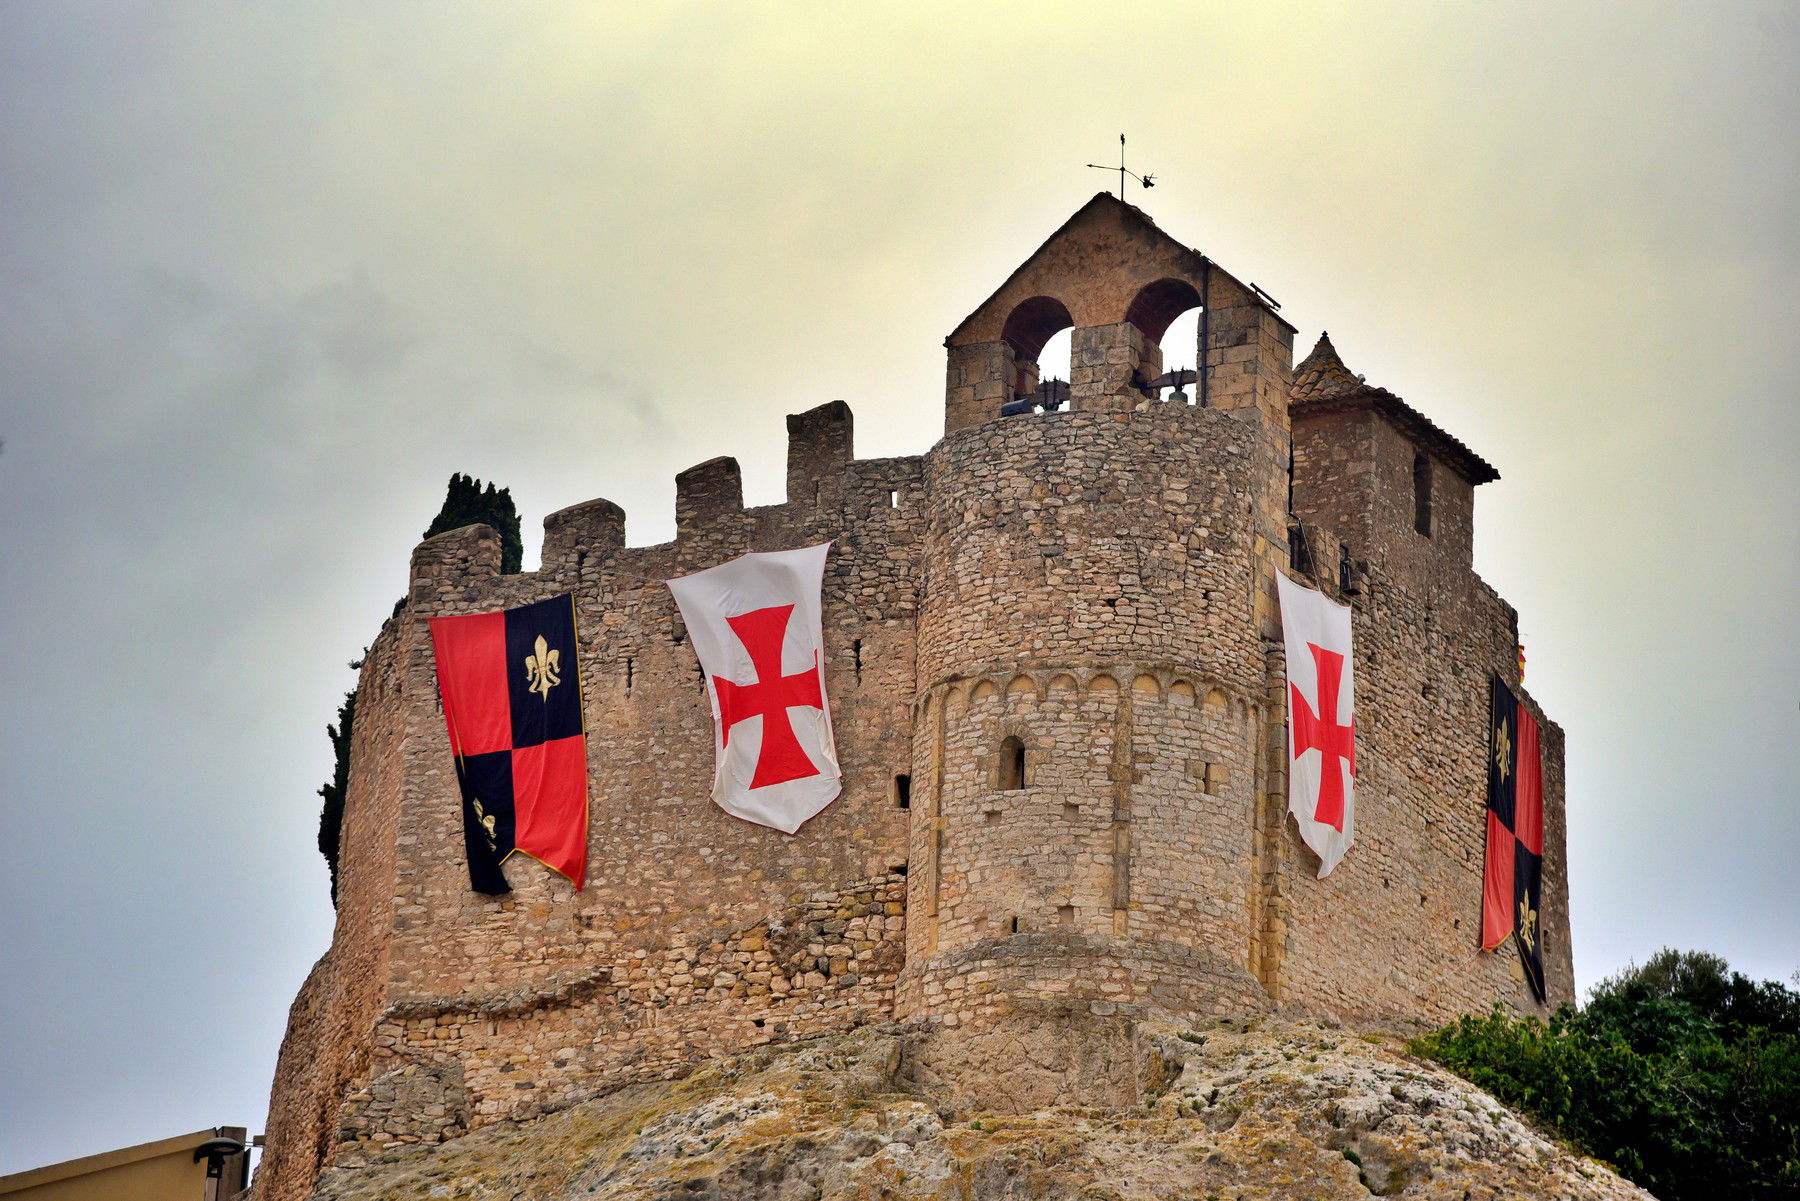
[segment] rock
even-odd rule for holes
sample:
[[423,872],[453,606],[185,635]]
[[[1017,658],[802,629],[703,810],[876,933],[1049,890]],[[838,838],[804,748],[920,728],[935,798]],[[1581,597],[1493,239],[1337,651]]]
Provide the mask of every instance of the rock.
[[1139,1029],[1146,1100],[1134,1109],[1104,1110],[1057,1107],[1015,1116],[953,1111],[902,1074],[910,1043],[924,1028],[883,1027],[757,1051],[703,1065],[684,1080],[633,1086],[530,1121],[495,1123],[438,1145],[385,1146],[367,1163],[333,1166],[321,1178],[314,1201],[401,1201],[449,1196],[574,1201],[668,1201],[695,1198],[741,1201],[834,1201],[878,1197],[901,1201],[1103,1201],[1366,1199],[1373,1195],[1436,1201],[1540,1197],[1585,1201],[1655,1201],[1604,1167],[1568,1151],[1466,1081],[1353,1031],[1267,1019],[1256,1022],[1224,1021],[1197,1031],[1147,1026]]

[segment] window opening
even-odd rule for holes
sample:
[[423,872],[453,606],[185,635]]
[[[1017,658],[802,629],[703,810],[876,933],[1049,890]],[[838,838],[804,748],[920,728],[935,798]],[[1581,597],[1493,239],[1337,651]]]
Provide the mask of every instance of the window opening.
[[894,778],[894,785],[897,807],[902,810],[910,810],[910,774],[897,774]]
[[1019,790],[1027,787],[1025,746],[1017,736],[1009,736],[1003,742],[1000,749],[999,786],[1002,790]]
[[1429,537],[1432,532],[1431,490],[1432,484],[1431,463],[1425,454],[1419,453],[1414,456],[1413,469],[1413,480],[1415,507],[1415,528],[1419,534]]

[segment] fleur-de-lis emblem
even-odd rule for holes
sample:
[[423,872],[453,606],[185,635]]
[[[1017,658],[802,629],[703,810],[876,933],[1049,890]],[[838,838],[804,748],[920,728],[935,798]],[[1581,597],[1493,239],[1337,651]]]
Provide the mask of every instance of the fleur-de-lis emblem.
[[472,803],[479,823],[485,831],[490,851],[497,849],[496,820],[495,815],[486,813],[478,799],[474,799]]
[[1500,779],[1504,782],[1509,773],[1512,754],[1512,747],[1507,723],[1504,719],[1496,726],[1494,744],[1494,760]]
[[1530,908],[1528,897],[1522,897],[1519,902],[1519,913],[1518,932],[1528,951],[1535,947],[1538,912]]
[[560,651],[548,648],[545,637],[539,635],[535,642],[535,654],[526,656],[525,666],[529,684],[528,691],[540,694],[546,703],[551,689],[560,683]]

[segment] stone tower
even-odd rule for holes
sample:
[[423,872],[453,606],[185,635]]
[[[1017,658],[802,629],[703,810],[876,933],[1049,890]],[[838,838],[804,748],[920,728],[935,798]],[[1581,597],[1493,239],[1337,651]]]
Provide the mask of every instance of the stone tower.
[[[414,552],[408,602],[371,645],[359,685],[334,940],[295,1001],[273,1091],[261,1201],[304,1196],[321,1166],[545,1112],[631,1081],[678,1076],[704,1057],[877,1021],[905,1021],[913,1070],[986,1109],[1135,1100],[1139,1021],[1290,1007],[1344,1018],[1441,1018],[1495,1003],[1537,1010],[1512,957],[1478,952],[1489,675],[1519,685],[1514,612],[1471,571],[1473,489],[1495,471],[1400,398],[1350,373],[1326,338],[1295,371],[1291,328],[1264,296],[1111,195],[1084,205],[949,336],[944,438],[923,456],[857,460],[849,408],[836,402],[790,418],[786,501],[746,510],[736,461],[714,458],[678,476],[675,541],[627,547],[622,510],[596,499],[549,516],[539,571],[502,576],[494,533],[477,526],[430,538]],[[424,618],[507,607],[568,592],[578,612],[591,805],[588,889],[515,859],[509,898],[471,893]],[[729,818],[707,800],[714,740],[695,658],[663,581],[747,551],[788,547],[834,540],[823,591],[827,682],[845,781],[843,796],[791,837]],[[1274,579],[1284,570],[1353,605],[1357,663],[1358,843],[1327,880],[1285,819],[1284,687]],[[1545,720],[1544,954],[1552,1004],[1571,998],[1560,728]],[[1176,315],[1199,307],[1202,351],[1190,404],[1160,400],[1161,339]],[[1029,412],[1045,341],[1073,328],[1068,410]]]

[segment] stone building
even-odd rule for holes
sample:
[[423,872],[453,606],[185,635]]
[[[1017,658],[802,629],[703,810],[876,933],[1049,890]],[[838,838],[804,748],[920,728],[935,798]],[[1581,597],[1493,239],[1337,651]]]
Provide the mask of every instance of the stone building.
[[[1350,373],[1326,339],[1295,369],[1291,327],[1264,296],[1109,194],[1084,205],[949,336],[945,436],[923,456],[856,460],[849,409],[838,401],[790,418],[786,502],[746,510],[735,460],[714,458],[678,476],[674,542],[628,548],[621,509],[596,499],[547,517],[540,571],[502,576],[496,534],[476,526],[430,538],[414,552],[408,603],[370,647],[359,685],[335,938],[295,1000],[273,1091],[261,1201],[304,1196],[321,1166],[545,1112],[631,1081],[679,1075],[700,1058],[877,1021],[907,1022],[910,1071],[987,1109],[1133,1102],[1138,1088],[1135,1019],[1285,1008],[1354,1019],[1442,1018],[1500,1003],[1536,1012],[1514,954],[1479,952],[1489,675],[1518,687],[1516,614],[1471,569],[1473,491],[1496,471],[1404,401]],[[424,617],[509,607],[569,591],[577,604],[592,797],[588,889],[515,859],[509,898],[486,898],[467,887],[457,796]],[[786,548],[834,540],[823,589],[829,685],[844,794],[793,837],[732,819],[708,801],[714,737],[697,663],[664,581],[750,550]],[[1274,580],[1284,570],[1353,605],[1357,680],[1357,843],[1327,880],[1285,817],[1284,670]],[[1562,731],[1545,719],[1544,958],[1551,1004],[1573,999],[1564,844]],[[1188,403],[1160,400],[1161,338],[1177,315],[1198,306],[1204,357]],[[1073,327],[1067,409],[1028,412],[1046,340]]]

